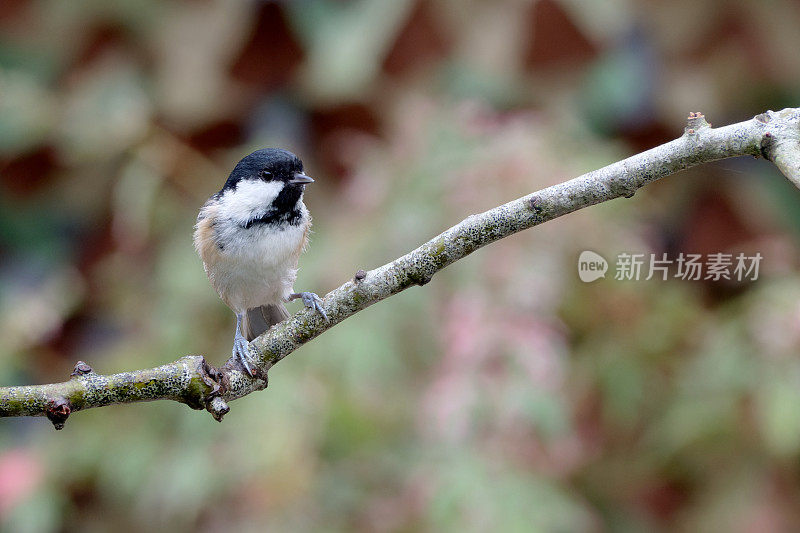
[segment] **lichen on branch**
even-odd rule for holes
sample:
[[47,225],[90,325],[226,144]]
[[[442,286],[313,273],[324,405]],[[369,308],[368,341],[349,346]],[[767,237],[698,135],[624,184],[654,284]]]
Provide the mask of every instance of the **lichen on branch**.
[[630,198],[640,188],[658,179],[701,164],[737,156],[763,157],[774,163],[787,178],[800,188],[800,108],[791,108],[776,112],[768,111],[744,122],[713,129],[701,113],[690,113],[683,135],[672,141],[563,183],[552,186],[467,218],[410,252],[387,264],[370,271],[358,270],[353,278],[325,296],[322,305],[329,319],[325,321],[318,314],[304,309],[266,332],[251,343],[257,354],[257,378],[250,377],[233,357],[218,369],[207,364],[203,356],[188,356],[160,367],[108,375],[95,374],[85,363],[79,362],[69,381],[54,384],[0,388],[0,417],[21,416],[47,416],[59,430],[73,411],[112,404],[169,399],[185,403],[195,409],[206,409],[219,421],[229,411],[228,402],[265,388],[267,372],[275,364],[304,344],[354,314],[377,302],[413,286],[427,284],[437,272],[484,246],[513,234],[588,206],[622,197]]

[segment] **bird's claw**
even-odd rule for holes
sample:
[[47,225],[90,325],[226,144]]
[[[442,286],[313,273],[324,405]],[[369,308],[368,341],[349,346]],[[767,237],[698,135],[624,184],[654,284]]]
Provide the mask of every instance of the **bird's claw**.
[[255,374],[253,370],[253,366],[255,362],[252,353],[251,353],[249,344],[244,337],[239,337],[234,340],[233,352],[233,356],[241,363],[248,375],[255,378]]
[[292,299],[301,298],[305,307],[320,314],[326,322],[329,320],[327,315],[321,305],[322,304],[322,300],[316,293],[310,292],[293,293],[290,297]]
[[248,375],[255,378],[256,374],[253,369],[255,366],[256,361],[250,348],[250,344],[247,340],[241,333],[241,317],[237,314],[237,323],[233,346],[232,354],[241,364]]

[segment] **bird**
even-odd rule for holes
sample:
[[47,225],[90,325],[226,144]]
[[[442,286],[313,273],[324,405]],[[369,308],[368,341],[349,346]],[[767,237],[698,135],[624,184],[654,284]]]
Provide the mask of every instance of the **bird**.
[[302,161],[294,153],[278,148],[265,148],[250,153],[236,164],[220,191],[211,196],[201,208],[194,229],[193,242],[211,284],[222,300],[237,315],[232,354],[250,376],[256,377],[254,357],[250,348],[250,341],[290,316],[284,303],[300,298],[306,307],[318,313],[327,321],[320,297],[312,292],[294,292],[299,257],[307,246],[312,218],[302,199],[307,185],[315,181],[305,173]]

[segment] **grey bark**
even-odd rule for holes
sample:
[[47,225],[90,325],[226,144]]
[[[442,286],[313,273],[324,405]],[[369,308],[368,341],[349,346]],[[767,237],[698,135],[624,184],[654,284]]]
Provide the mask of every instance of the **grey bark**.
[[116,403],[171,399],[198,409],[206,408],[218,421],[229,411],[228,402],[265,388],[269,369],[305,343],[366,307],[415,285],[424,285],[439,271],[487,244],[582,208],[621,197],[630,197],[640,188],[658,179],[700,164],[737,156],[762,157],[774,163],[787,178],[800,188],[800,107],[775,112],[769,111],[744,122],[713,129],[701,113],[690,113],[684,135],[672,141],[563,183],[546,188],[466,219],[396,260],[370,271],[359,270],[354,277],[322,298],[329,321],[325,321],[317,314],[305,309],[267,331],[251,343],[257,352],[258,378],[253,378],[242,371],[235,359],[229,359],[219,370],[208,364],[202,356],[188,356],[160,367],[105,376],[95,373],[80,361],[70,381],[54,384],[0,388],[0,416],[47,416],[59,430],[71,412]]

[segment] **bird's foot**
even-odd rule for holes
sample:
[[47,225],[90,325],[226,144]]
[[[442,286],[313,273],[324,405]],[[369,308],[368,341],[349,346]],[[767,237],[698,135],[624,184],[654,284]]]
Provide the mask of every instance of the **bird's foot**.
[[327,315],[321,305],[322,299],[316,294],[312,292],[303,292],[299,293],[293,293],[289,295],[289,300],[291,301],[299,298],[302,299],[304,306],[320,314],[325,321],[329,321]]
[[237,314],[237,323],[233,345],[232,354],[241,364],[249,376],[256,378],[258,374],[253,370],[256,365],[255,357],[253,355],[248,341],[241,333],[241,316]]
[[250,350],[249,343],[243,337],[239,337],[234,340],[234,343],[232,353],[235,358],[239,361],[247,373],[252,377],[257,377],[253,370],[254,362],[254,358]]

